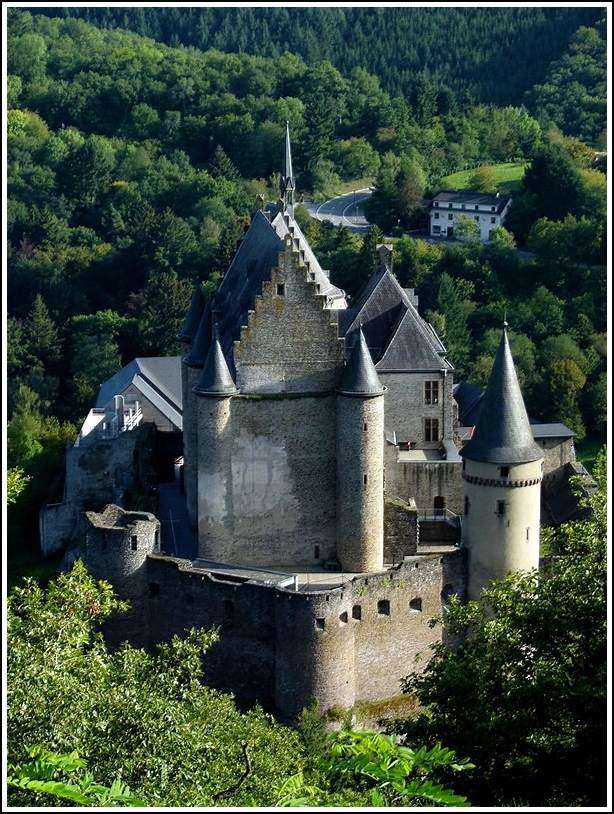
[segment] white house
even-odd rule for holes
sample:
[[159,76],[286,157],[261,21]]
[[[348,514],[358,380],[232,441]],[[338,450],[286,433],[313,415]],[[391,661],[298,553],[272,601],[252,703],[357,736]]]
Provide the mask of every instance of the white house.
[[429,232],[431,236],[442,237],[453,237],[459,217],[463,216],[473,219],[479,227],[481,241],[488,242],[493,229],[503,224],[512,200],[511,196],[498,193],[484,193],[465,191],[441,191],[431,201],[429,213],[430,225]]

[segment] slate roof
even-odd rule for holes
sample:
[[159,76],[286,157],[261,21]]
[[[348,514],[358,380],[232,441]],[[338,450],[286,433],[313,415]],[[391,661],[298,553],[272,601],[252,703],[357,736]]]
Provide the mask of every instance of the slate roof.
[[202,367],[205,363],[211,342],[211,316],[214,311],[219,331],[220,344],[231,374],[235,375],[234,360],[234,342],[240,339],[241,327],[248,325],[248,313],[255,308],[255,297],[262,293],[263,282],[271,280],[271,269],[279,265],[279,254],[283,251],[286,235],[292,234],[296,246],[320,287],[320,293],[329,298],[330,303],[344,299],[344,292],[330,283],[326,272],[322,269],[297,224],[285,213],[279,212],[272,221],[258,209],[235,255],[210,304],[205,308],[189,354],[185,361],[189,366]]
[[428,371],[453,370],[453,366],[445,359],[446,349],[432,327],[421,318],[408,294],[400,285],[389,269],[380,269],[373,274],[347,310],[339,312],[339,331],[346,339],[346,347],[350,350],[354,345],[359,327],[361,327],[378,373],[401,371]]
[[236,386],[228,368],[220,343],[216,330],[213,342],[210,346],[199,383],[195,389],[199,393],[210,396],[229,396],[237,392]]
[[348,362],[344,369],[340,384],[337,389],[342,394],[347,395],[365,397],[380,395],[387,389],[381,385],[364,337],[363,331],[358,329],[358,338],[354,345]]
[[505,328],[495,357],[490,377],[482,402],[482,407],[472,437],[459,453],[464,458],[481,462],[509,464],[530,462],[543,458],[542,449],[535,443],[518,381]]
[[485,193],[466,191],[448,191],[444,190],[436,194],[431,202],[431,209],[436,208],[434,203],[440,203],[438,208],[442,208],[442,204],[452,203],[454,205],[460,205],[464,203],[468,206],[473,206],[477,205],[482,208],[495,206],[495,212],[500,214],[511,199],[510,195],[491,193]]
[[94,409],[105,409],[115,396],[122,394],[132,385],[178,428],[182,428],[182,400],[181,361],[179,356],[172,357],[144,357],[136,358],[102,385],[99,390]]

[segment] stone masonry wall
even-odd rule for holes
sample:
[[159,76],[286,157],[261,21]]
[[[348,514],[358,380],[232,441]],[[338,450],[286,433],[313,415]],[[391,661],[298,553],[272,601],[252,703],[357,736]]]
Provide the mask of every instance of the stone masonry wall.
[[270,703],[288,715],[295,715],[316,696],[323,710],[336,706],[348,708],[360,700],[375,700],[400,694],[400,679],[415,669],[422,670],[429,656],[429,644],[442,635],[440,631],[429,627],[428,621],[441,612],[442,601],[453,592],[463,597],[466,590],[465,563],[462,551],[443,555],[420,555],[408,558],[395,569],[358,577],[334,589],[307,593],[288,590],[191,569],[189,562],[154,556],[147,559],[146,613],[150,623],[150,647],[193,626],[220,626],[220,639],[205,656],[205,681],[222,690],[235,692],[240,699]]

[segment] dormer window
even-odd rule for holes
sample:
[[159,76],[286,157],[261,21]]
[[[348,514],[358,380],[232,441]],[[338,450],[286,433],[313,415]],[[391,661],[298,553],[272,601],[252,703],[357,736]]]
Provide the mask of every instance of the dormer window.
[[479,205],[475,205],[474,208],[477,211],[479,209]]

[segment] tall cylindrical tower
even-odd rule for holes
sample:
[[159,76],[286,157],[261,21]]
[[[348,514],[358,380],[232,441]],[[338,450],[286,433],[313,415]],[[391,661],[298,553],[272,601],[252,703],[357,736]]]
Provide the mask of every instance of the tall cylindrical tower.
[[197,457],[198,465],[197,476],[198,554],[200,558],[226,560],[233,535],[231,457],[231,398],[238,392],[231,375],[215,328],[213,339],[195,392],[198,399],[197,410]]
[[361,328],[337,392],[337,556],[344,571],[363,572],[380,570],[383,566],[383,489],[384,393],[386,389],[380,383]]
[[543,453],[534,440],[515,371],[504,322],[504,330],[483,399],[480,415],[471,439],[460,452],[463,459],[464,505],[462,520],[461,545],[468,550],[468,599],[478,599],[483,588],[493,579],[503,579],[508,572],[518,570],[529,571],[539,566],[539,543],[540,511]]
[[198,385],[211,341],[211,314],[208,308],[203,312],[188,355],[184,358],[182,367],[183,401],[183,413],[184,483],[188,523],[191,529],[196,529],[198,524],[198,498],[197,491],[198,455],[198,433],[197,400],[195,389]]

